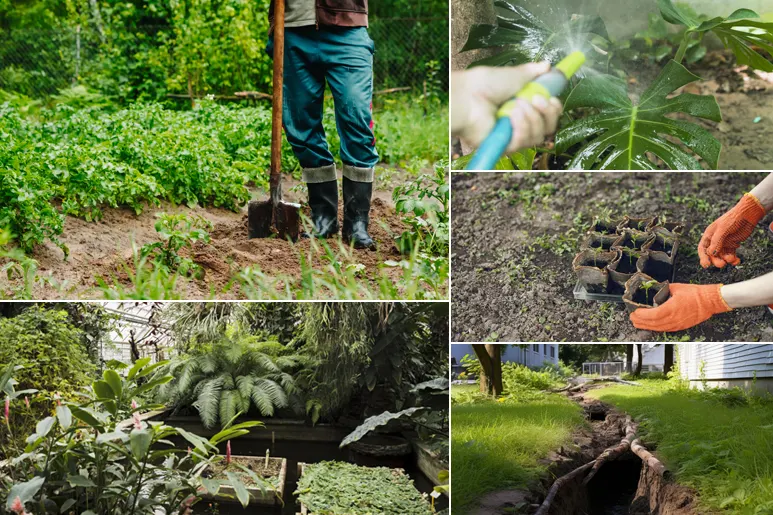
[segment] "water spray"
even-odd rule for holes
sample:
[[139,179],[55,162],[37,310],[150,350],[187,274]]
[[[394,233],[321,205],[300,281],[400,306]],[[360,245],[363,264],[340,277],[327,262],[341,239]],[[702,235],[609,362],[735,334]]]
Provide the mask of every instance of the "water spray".
[[466,168],[468,170],[491,170],[501,158],[510,143],[513,133],[513,129],[510,118],[510,114],[515,107],[518,99],[530,101],[536,96],[541,96],[547,99],[559,95],[568,84],[571,78],[585,62],[585,55],[578,51],[570,54],[562,60],[548,72],[540,76],[522,88],[513,98],[502,105],[497,112],[497,122],[492,130],[476,151]]

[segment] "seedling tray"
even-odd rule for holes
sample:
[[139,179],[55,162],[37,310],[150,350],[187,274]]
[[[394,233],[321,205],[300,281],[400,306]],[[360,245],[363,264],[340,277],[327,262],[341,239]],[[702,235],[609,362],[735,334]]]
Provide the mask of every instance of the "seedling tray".
[[[623,303],[623,293],[618,294],[598,293],[588,292],[578,279],[573,290],[574,299],[579,300],[606,302]],[[673,283],[676,275],[677,265],[677,260],[675,260],[673,265],[671,278],[669,278],[669,282]]]

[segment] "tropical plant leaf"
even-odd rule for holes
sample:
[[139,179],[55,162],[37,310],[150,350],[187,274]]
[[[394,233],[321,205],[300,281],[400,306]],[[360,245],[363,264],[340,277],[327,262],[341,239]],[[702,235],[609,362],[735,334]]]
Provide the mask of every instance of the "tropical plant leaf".
[[560,15],[551,18],[555,23],[542,21],[525,8],[505,0],[495,0],[494,4],[497,16],[496,25],[474,25],[471,29],[466,43],[461,51],[498,47],[503,47],[503,51],[492,57],[476,61],[471,66],[485,65],[490,66],[500,66],[547,60],[554,64],[573,51],[579,50],[590,55],[593,47],[590,41],[594,35],[609,39],[604,22],[600,17],[573,14],[566,12],[563,20]]
[[686,37],[693,33],[703,34],[709,31],[714,32],[726,47],[734,53],[739,64],[768,72],[773,72],[773,64],[756,49],[762,49],[773,56],[773,23],[748,20],[752,18],[760,18],[754,10],[744,8],[738,9],[727,17],[717,17],[703,21],[699,19],[682,6],[674,5],[671,0],[658,0],[658,5],[664,19],[670,23],[685,26],[686,30]]
[[624,170],[657,168],[648,154],[656,155],[672,169],[702,169],[699,161],[685,150],[674,139],[705,160],[711,168],[716,169],[722,145],[706,130],[690,122],[668,118],[666,114],[683,113],[717,122],[721,121],[720,109],[714,97],[683,93],[669,98],[668,95],[683,86],[700,79],[672,59],[635,105],[629,97],[625,81],[609,75],[582,79],[567,98],[565,109],[597,108],[599,113],[576,120],[556,134],[556,151],[561,154],[576,144],[583,143],[569,165],[569,169],[609,169]]
[[405,417],[409,417],[418,412],[426,410],[424,407],[412,407],[396,413],[386,412],[368,418],[352,432],[343,439],[339,447],[344,447],[361,439],[368,433],[378,427],[385,425],[394,420],[400,419]]
[[226,474],[232,487],[233,487],[237,498],[244,508],[248,507],[250,495],[246,487],[236,474],[227,470]]
[[11,487],[6,503],[6,509],[10,511],[14,500],[18,497],[21,501],[24,504],[31,501],[45,482],[45,478],[39,476],[23,483],[18,483]]
[[444,391],[449,389],[449,381],[447,377],[439,377],[434,379],[420,383],[414,386],[411,390],[412,393],[418,392],[429,389],[430,390],[440,391]]

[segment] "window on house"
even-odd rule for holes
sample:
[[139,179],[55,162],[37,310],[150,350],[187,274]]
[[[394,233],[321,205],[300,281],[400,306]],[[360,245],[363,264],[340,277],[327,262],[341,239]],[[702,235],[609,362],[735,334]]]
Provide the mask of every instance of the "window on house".
[[539,351],[539,344],[533,344],[533,351],[538,353]]
[[553,358],[555,357],[555,348],[552,344],[550,347],[550,357]]
[[546,357],[548,353],[548,344],[543,344],[543,352]]

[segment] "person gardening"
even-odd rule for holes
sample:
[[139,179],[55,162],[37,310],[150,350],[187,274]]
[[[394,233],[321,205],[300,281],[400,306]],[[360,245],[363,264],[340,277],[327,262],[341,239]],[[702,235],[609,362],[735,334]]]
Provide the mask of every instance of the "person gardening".
[[[372,104],[374,43],[368,35],[368,0],[328,0],[322,3],[311,0],[286,0],[285,15],[285,34],[283,123],[287,139],[302,168],[302,177],[308,188],[313,230],[308,236],[326,238],[336,235],[339,231],[338,212],[338,189],[336,165],[328,144],[322,121],[325,84],[329,85],[334,100],[336,124],[340,140],[343,182],[343,219],[342,238],[356,247],[375,249],[375,243],[368,233],[369,216],[375,167],[379,160],[373,131]],[[269,20],[272,32],[274,24],[274,0],[269,7]],[[269,37],[267,52],[273,56],[273,37]]]
[[[550,62],[540,62],[511,67],[491,67],[481,66],[462,71],[453,72],[451,79],[451,125],[452,135],[458,137],[467,145],[477,148],[491,131],[497,120],[496,114],[500,106],[515,95],[530,82],[549,71],[551,67]],[[542,144],[547,136],[555,132],[562,109],[560,101],[554,97],[547,99],[536,95],[530,102],[519,98],[510,116],[513,129],[513,135],[506,153],[511,154],[518,150]]]
[[[636,309],[630,316],[633,325],[640,329],[662,332],[671,332],[687,329],[707,320],[714,315],[745,307],[773,305],[773,272],[745,281],[727,285],[720,284],[700,285],[675,283],[670,285],[670,299],[654,309]],[[764,216],[773,209],[773,172],[758,185],[743,196],[736,206],[709,225],[699,242],[698,249],[701,266],[706,269],[712,267],[723,268],[728,265],[736,266],[742,263],[736,252],[739,247],[752,233]]]

